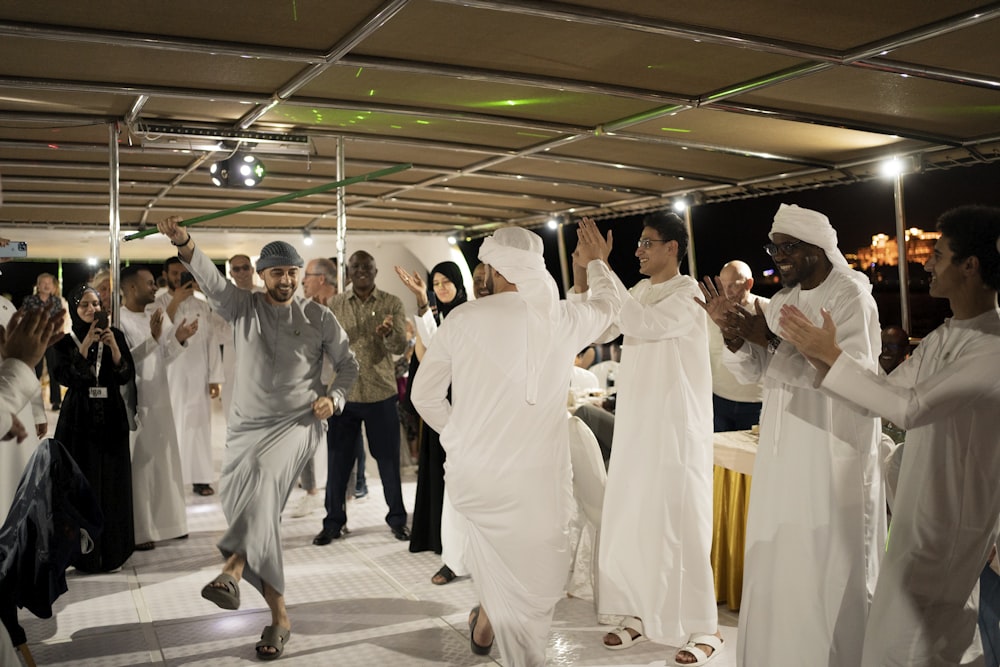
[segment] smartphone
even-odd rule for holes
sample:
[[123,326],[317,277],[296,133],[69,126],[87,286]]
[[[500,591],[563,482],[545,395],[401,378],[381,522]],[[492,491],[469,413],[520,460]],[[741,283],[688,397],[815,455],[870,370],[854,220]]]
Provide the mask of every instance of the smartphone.
[[180,279],[180,285],[183,286],[194,281],[194,276],[189,272],[186,271],[181,274]]
[[109,313],[105,311],[99,311],[95,313],[94,321],[98,329],[106,330],[109,325]]
[[28,246],[27,242],[20,241],[11,241],[5,246],[0,247],[0,258],[22,258],[27,257],[27,252]]

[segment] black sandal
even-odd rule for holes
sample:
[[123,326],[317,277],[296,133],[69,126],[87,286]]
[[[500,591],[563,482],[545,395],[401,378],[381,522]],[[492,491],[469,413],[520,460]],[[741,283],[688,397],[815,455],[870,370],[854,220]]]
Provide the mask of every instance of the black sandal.
[[446,565],[443,565],[431,579],[431,583],[435,585],[444,585],[449,583],[455,579],[457,575]]
[[480,655],[489,655],[494,642],[492,640],[486,647],[477,643],[474,638],[474,634],[479,618],[482,606],[478,605],[472,609],[472,615],[469,621],[470,635],[470,647],[473,654]]
[[215,492],[209,484],[193,484],[193,492],[198,495],[203,496],[210,496],[215,494]]

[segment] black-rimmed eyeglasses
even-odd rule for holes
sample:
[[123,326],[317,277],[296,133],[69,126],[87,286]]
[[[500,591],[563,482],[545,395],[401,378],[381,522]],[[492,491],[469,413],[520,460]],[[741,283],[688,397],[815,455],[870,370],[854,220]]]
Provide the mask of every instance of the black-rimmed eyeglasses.
[[805,242],[801,240],[794,241],[781,243],[768,243],[763,246],[764,249],[767,254],[772,257],[776,256],[780,252],[784,255],[790,255],[799,245]]

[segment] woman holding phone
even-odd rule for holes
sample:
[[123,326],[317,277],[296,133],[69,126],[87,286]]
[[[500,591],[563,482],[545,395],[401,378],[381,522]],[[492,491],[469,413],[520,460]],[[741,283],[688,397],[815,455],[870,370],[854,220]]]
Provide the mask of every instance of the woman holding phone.
[[123,333],[110,325],[107,312],[102,309],[99,293],[93,288],[85,285],[75,288],[69,298],[69,314],[72,322],[71,331],[54,346],[57,353],[56,380],[67,388],[54,437],[64,445],[88,480],[104,516],[103,532],[93,537],[94,548],[73,563],[78,570],[89,573],[112,571],[122,566],[134,550],[129,426],[125,403],[120,392],[122,386],[134,381],[134,365]]

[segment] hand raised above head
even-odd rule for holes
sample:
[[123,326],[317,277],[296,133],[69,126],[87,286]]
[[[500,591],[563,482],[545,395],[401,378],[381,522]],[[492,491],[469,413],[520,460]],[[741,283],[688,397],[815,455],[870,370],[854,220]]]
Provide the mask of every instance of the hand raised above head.
[[156,223],[158,231],[168,237],[172,244],[178,245],[189,238],[189,233],[178,224],[183,219],[179,216],[170,216]]
[[577,247],[573,254],[575,264],[579,262],[584,268],[591,261],[596,259],[607,263],[613,244],[613,233],[609,230],[606,237],[602,236],[594,220],[588,217],[584,217],[579,221],[577,230],[578,242]]

